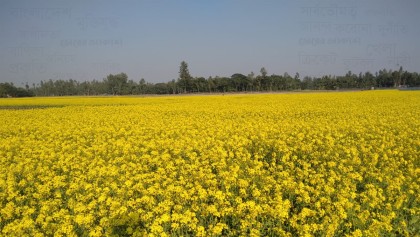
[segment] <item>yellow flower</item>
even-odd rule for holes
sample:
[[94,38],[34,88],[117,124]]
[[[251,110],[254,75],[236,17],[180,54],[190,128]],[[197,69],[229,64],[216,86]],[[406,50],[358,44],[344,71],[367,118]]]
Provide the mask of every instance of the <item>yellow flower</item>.
[[[74,97],[15,99],[0,99],[0,233],[5,236],[40,236],[45,235],[68,236],[124,236],[180,236],[184,235],[211,236],[293,236],[332,236],[342,233],[352,236],[376,236],[380,233],[399,233],[405,236],[414,236],[420,229],[411,222],[419,213],[417,206],[419,185],[417,181],[420,173],[418,163],[420,96],[418,92],[390,91],[232,95],[149,97]],[[44,106],[32,109],[10,109],[6,106],[35,106]],[[65,107],[48,107],[59,104]]]

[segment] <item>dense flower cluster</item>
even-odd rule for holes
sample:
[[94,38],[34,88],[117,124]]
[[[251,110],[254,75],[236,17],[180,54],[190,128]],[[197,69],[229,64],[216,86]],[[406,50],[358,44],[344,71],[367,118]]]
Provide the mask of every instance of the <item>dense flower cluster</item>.
[[420,109],[420,92],[367,91],[361,92],[192,96],[164,97],[54,98],[0,99],[0,236],[188,236],[401,236],[413,236],[420,231],[419,205]]

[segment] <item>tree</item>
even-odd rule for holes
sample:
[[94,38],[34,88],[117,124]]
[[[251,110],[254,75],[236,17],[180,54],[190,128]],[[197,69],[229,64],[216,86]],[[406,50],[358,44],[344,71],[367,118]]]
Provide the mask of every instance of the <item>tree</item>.
[[119,95],[123,94],[123,92],[126,86],[127,86],[128,78],[127,74],[123,73],[119,73],[121,74],[115,74],[117,75],[110,74],[107,76],[106,83],[108,87],[109,92],[114,95]]
[[126,85],[123,89],[123,94],[128,94],[132,95],[136,93],[137,85],[133,80],[128,80],[127,84]]
[[312,77],[306,76],[303,79],[302,83],[301,81],[301,89],[303,90],[310,89],[314,89],[313,86],[313,81]]
[[124,73],[120,73],[115,75],[111,74],[102,80],[96,80],[80,82],[74,79],[42,80],[31,87],[27,84],[22,83],[22,87],[17,87],[12,83],[0,83],[0,97],[43,96],[88,95],[97,95],[110,94],[115,95],[138,94],[169,94],[199,92],[225,92],[248,91],[271,91],[304,89],[317,89],[332,90],[337,89],[381,87],[386,88],[398,86],[403,86],[416,87],[420,86],[420,73],[403,71],[402,66],[399,66],[399,70],[383,69],[375,73],[368,72],[356,74],[349,71],[344,75],[338,76],[327,75],[313,78],[306,75],[302,80],[297,72],[293,77],[286,72],[282,75],[277,75],[273,74],[269,77],[266,69],[263,66],[260,71],[261,74],[257,76],[252,72],[246,76],[240,73],[236,73],[229,77],[208,77],[207,79],[203,77],[192,77],[189,72],[187,63],[182,61],[180,67],[179,78],[167,82],[157,83],[151,83],[142,78],[139,82],[128,80],[128,76]]
[[247,82],[247,77],[245,75],[238,73],[236,73],[231,76],[231,80],[233,83],[236,91],[245,91],[248,83]]
[[249,90],[253,91],[254,89],[255,79],[254,75],[255,76],[254,72],[250,71],[252,72],[248,74],[247,78],[248,86],[247,84],[248,90]]
[[402,85],[401,84],[401,76],[403,71],[403,67],[401,65],[398,72],[398,74],[397,81],[395,85],[395,87]]
[[138,90],[140,94],[144,94],[145,92],[146,86],[146,82],[144,78],[141,78],[138,85]]
[[294,77],[295,80],[300,80],[300,75],[297,71]]
[[263,66],[260,70],[261,76],[259,79],[259,85],[261,88],[260,87],[260,91],[261,89],[266,90],[270,89],[271,91],[271,86],[272,86],[270,82],[268,77],[267,76],[267,71]]
[[261,75],[263,78],[267,76],[267,72],[265,68],[263,66],[260,70]]
[[369,72],[365,72],[364,76],[363,77],[363,83],[362,88],[370,88],[375,86],[375,79],[373,74]]
[[0,83],[0,97],[8,97],[13,95],[14,93],[15,95],[16,89],[13,85],[14,84],[8,83]]
[[392,74],[385,69],[381,70],[380,69],[376,77],[377,83],[377,87],[392,87],[394,84],[395,83],[390,74]]
[[198,78],[193,78],[193,83],[192,83],[194,86],[194,90],[197,92],[205,92],[207,89],[207,85],[206,85],[207,83],[205,78],[203,77],[196,77]]
[[183,89],[184,93],[190,91],[191,87],[191,80],[192,78],[189,72],[188,65],[185,61],[182,61],[180,67],[179,71],[179,75],[178,82],[181,88]]
[[35,95],[30,91],[26,89],[14,86],[13,83],[0,83],[0,97],[30,97]]
[[207,80],[208,92],[214,92],[216,86],[215,83],[215,79],[214,79],[210,76]]
[[168,81],[168,86],[170,90],[171,93],[174,94],[177,92],[177,88],[175,79],[171,80],[169,83]]

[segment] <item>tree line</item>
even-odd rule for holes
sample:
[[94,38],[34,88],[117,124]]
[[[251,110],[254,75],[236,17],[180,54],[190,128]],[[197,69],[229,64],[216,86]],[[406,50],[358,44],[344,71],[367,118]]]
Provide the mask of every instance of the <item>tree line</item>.
[[0,97],[54,96],[85,95],[130,95],[153,94],[170,94],[203,93],[248,92],[266,92],[300,90],[330,90],[353,89],[388,88],[405,87],[420,87],[420,75],[416,72],[410,72],[404,71],[402,67],[395,71],[383,69],[373,74],[369,72],[355,74],[350,71],[342,76],[336,76],[326,75],[319,77],[314,77],[306,76],[302,79],[297,72],[293,77],[286,73],[279,75],[274,74],[268,75],[267,70],[263,67],[257,76],[252,72],[246,75],[237,72],[229,77],[194,77],[190,75],[187,62],[183,61],[180,66],[179,77],[168,82],[158,83],[154,83],[146,82],[143,78],[137,82],[129,79],[126,73],[111,74],[102,80],[97,80],[80,82],[72,79],[64,80],[47,80],[30,86],[26,83],[25,88],[17,87],[11,83],[0,83]]

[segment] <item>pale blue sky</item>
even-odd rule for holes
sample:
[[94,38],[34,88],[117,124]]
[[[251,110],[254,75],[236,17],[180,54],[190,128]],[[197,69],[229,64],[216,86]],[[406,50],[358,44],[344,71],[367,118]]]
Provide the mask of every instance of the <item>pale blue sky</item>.
[[261,67],[265,67],[269,74],[296,74],[318,76],[326,74],[341,75],[350,70],[356,73],[368,71],[375,72],[382,68],[395,69],[401,65],[409,71],[419,71],[420,61],[420,26],[420,0],[377,0],[371,1],[345,0],[300,0],[296,1],[264,0],[199,1],[195,0],[167,1],[124,1],[90,0],[85,1],[37,0],[0,0],[0,82],[14,82],[17,86],[27,82],[31,84],[50,79],[102,80],[107,74],[125,72],[134,82],[144,78],[150,82],[165,82],[178,77],[179,64],[184,59],[189,65],[190,73],[194,76],[230,76],[235,73],[247,74],[251,72],[258,74]]

